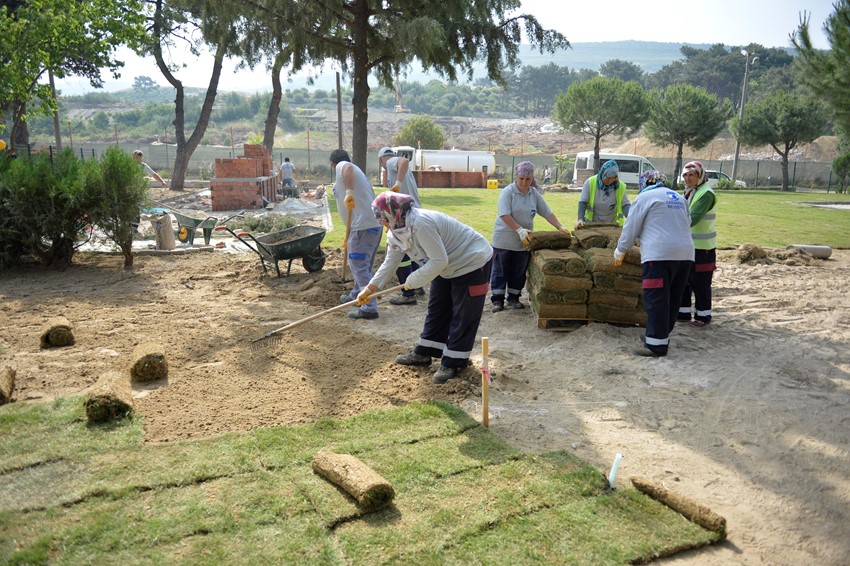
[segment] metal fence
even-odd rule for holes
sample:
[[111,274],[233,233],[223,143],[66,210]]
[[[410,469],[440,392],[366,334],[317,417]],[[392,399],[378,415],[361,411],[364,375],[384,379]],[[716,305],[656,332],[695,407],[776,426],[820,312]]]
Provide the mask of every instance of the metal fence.
[[[275,148],[272,153],[275,164],[278,168],[286,156],[296,166],[296,178],[324,182],[332,182],[333,174],[329,160],[330,150],[296,148]],[[496,153],[497,170],[494,174],[512,182],[515,165],[522,161],[530,161],[534,164],[538,177],[542,179],[543,168],[547,165],[552,169],[552,182],[571,183],[573,173],[572,168],[558,168],[554,155],[513,155]],[[832,171],[831,163],[805,162],[789,162],[789,181],[792,187],[813,187],[830,191],[839,188],[839,181]],[[775,188],[781,185],[782,177],[781,162],[773,160],[738,161],[738,178],[746,182],[749,188]],[[209,179],[214,176],[214,163],[216,158],[233,158],[243,154],[242,146],[199,146],[191,157],[188,172],[189,178]],[[169,144],[155,144],[140,146],[134,144],[118,143],[127,153],[140,148],[144,153],[144,161],[164,177],[170,177],[177,148]],[[108,147],[115,145],[110,143],[87,143],[70,146],[82,159],[99,158]],[[683,163],[695,159],[701,160],[706,169],[718,170],[731,176],[732,162],[727,160],[708,160],[693,156],[683,157]],[[671,176],[675,166],[675,158],[646,156],[658,169]],[[376,152],[368,152],[366,174],[377,183],[380,175]],[[45,147],[39,146],[37,151],[53,151],[52,146]],[[28,148],[28,153],[36,149]]]

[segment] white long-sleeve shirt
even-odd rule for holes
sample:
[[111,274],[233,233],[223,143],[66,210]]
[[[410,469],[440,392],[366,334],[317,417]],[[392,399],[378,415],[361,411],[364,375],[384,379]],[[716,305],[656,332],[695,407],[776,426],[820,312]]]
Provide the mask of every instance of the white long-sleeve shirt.
[[647,188],[639,193],[632,205],[617,245],[617,250],[625,255],[639,237],[642,263],[650,261],[679,260],[694,261],[694,247],[690,232],[690,219],[687,203],[682,195],[667,187]]
[[472,228],[441,212],[427,209],[413,209],[408,216],[412,234],[409,249],[405,250],[400,242],[389,232],[387,239],[387,252],[383,262],[369,283],[381,289],[394,273],[405,253],[414,261],[421,267],[409,275],[406,282],[411,289],[421,288],[437,277],[452,278],[467,274],[484,266],[493,257],[493,249],[486,239]]

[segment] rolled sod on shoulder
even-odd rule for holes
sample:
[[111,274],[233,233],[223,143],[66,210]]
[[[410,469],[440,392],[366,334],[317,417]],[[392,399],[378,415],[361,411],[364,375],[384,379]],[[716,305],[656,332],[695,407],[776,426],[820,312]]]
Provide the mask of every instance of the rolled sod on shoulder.
[[73,335],[73,325],[66,317],[55,317],[49,320],[43,325],[40,337],[40,346],[42,349],[54,347],[62,347],[72,345],[76,342]]
[[390,503],[396,494],[391,484],[375,471],[357,458],[348,454],[339,454],[326,450],[322,450],[312,459],[312,467],[314,471],[342,489],[357,500],[362,507],[369,510],[382,507]]
[[14,391],[14,387],[16,374],[16,370],[8,366],[4,366],[0,371],[0,406],[11,402],[12,395]]
[[117,371],[109,371],[102,376],[89,393],[84,403],[85,412],[89,423],[96,424],[110,422],[129,414],[133,409],[132,387],[129,380],[125,374]]
[[572,243],[572,238],[559,231],[534,231],[530,233],[529,242],[525,247],[530,251],[542,249],[562,249],[569,248]]
[[682,495],[671,491],[664,487],[657,484],[646,478],[640,477],[631,477],[631,482],[638,491],[664,504],[693,522],[709,530],[726,534],[726,519],[702,505]]
[[577,276],[585,274],[587,267],[586,262],[580,255],[568,250],[538,250],[532,253],[531,265],[545,275],[556,275]]
[[149,382],[167,378],[168,374],[168,366],[163,347],[157,343],[142,343],[135,347],[132,356],[133,361],[130,372],[132,382]]

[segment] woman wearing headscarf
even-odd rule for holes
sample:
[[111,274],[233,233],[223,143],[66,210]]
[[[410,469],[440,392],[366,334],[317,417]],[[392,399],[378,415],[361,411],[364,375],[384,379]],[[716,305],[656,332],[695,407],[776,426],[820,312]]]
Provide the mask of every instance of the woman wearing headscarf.
[[526,282],[526,274],[531,255],[525,246],[532,229],[535,215],[542,215],[553,227],[570,236],[570,231],[564,228],[543,198],[534,175],[534,165],[527,160],[516,165],[514,182],[503,189],[498,200],[498,210],[491,241],[495,251],[495,258],[490,282],[491,292],[492,313],[504,310],[507,296],[507,308],[520,309],[525,306],[520,301],[520,296]]
[[422,208],[415,208],[413,199],[409,195],[388,191],[380,194],[372,201],[372,209],[376,219],[388,229],[386,257],[368,284],[357,297],[358,303],[366,304],[372,295],[384,286],[406,254],[421,267],[410,274],[404,284],[406,289],[416,289],[430,283],[428,306],[423,329],[418,342],[412,352],[398,356],[395,361],[401,365],[430,366],[433,357],[440,359],[440,366],[433,376],[433,383],[444,383],[468,365],[486,298],[492,263],[493,249],[484,237],[468,226],[441,212]]
[[[696,250],[694,263],[686,286],[683,293],[679,310],[678,319],[701,329],[712,321],[712,293],[711,289],[713,274],[716,268],[716,248],[717,244],[716,217],[717,197],[708,183],[707,173],[700,161],[691,161],[683,167],[683,177],[685,185],[684,196],[689,206],[691,233]],[[692,311],[691,304],[692,294],[694,298],[694,320],[691,320]]]
[[621,226],[623,226],[630,209],[630,202],[627,194],[625,182],[619,180],[619,166],[615,160],[609,160],[602,165],[598,174],[587,179],[584,184],[579,198],[578,211],[578,220],[575,226],[576,230],[588,222],[615,222]]
[[658,171],[652,170],[640,175],[639,192],[629,214],[614,252],[614,264],[618,268],[635,241],[639,238],[642,268],[643,303],[648,315],[646,330],[642,346],[634,350],[635,355],[653,357],[667,356],[670,333],[675,325],[682,292],[693,264],[694,248],[690,235],[690,223],[687,204],[680,194],[669,187],[666,177]]

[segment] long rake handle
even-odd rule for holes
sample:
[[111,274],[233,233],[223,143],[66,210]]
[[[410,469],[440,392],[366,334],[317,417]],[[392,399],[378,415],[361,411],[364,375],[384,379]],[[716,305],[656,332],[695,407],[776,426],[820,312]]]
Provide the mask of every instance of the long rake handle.
[[[328,314],[351,307],[356,305],[357,299],[338,305],[291,323],[285,326],[270,332],[259,338],[252,340],[251,344],[261,347],[269,343],[270,339],[296,327]],[[374,293],[369,297],[376,298],[403,289],[405,285],[398,285]]]
[[349,208],[347,214],[346,231],[343,244],[343,254],[342,279],[343,283],[346,282],[346,272],[348,260],[348,241],[350,234],[351,223],[353,210]]

